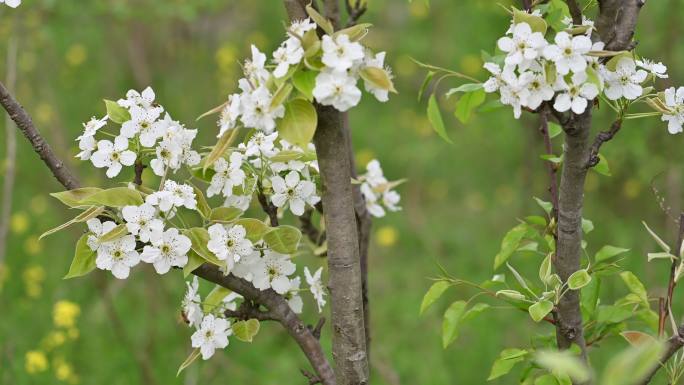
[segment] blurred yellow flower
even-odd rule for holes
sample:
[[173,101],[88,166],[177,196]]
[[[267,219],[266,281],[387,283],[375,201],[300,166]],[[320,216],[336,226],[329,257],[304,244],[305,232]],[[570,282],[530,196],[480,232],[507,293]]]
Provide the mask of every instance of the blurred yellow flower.
[[25,356],[25,369],[27,373],[32,374],[45,371],[48,366],[48,361],[46,356],[43,352],[36,350],[32,351],[28,351]]
[[415,74],[419,67],[413,61],[409,55],[400,55],[396,60],[392,66],[396,73],[403,78],[405,77],[409,77]]
[[71,46],[67,51],[65,57],[66,61],[69,65],[74,67],[79,66],[87,59],[87,51],[85,47],[81,44],[76,43]]
[[78,338],[80,334],[79,330],[76,328],[70,328],[67,333],[69,339],[73,340],[78,339]]
[[469,54],[470,55],[465,55],[461,58],[460,63],[460,67],[464,73],[470,75],[474,75],[478,74],[481,70],[483,65],[482,61],[479,57],[475,55]]
[[56,327],[72,328],[76,325],[76,320],[80,314],[80,308],[78,304],[69,301],[63,300],[54,304],[53,311],[53,321]]
[[418,18],[424,18],[428,16],[428,7],[424,2],[420,1],[414,1],[410,3],[410,12],[413,17]]
[[641,191],[642,187],[640,182],[636,179],[631,178],[624,182],[623,189],[623,193],[626,198],[630,199],[634,199],[638,197]]
[[41,243],[38,239],[38,237],[34,235],[26,239],[24,243],[24,248],[25,252],[29,255],[35,255],[40,254],[43,250],[43,243]]
[[12,232],[17,235],[22,234],[28,229],[29,225],[29,220],[28,215],[24,212],[18,212],[11,215],[10,225]]
[[35,298],[39,297],[42,292],[42,283],[45,278],[45,272],[42,266],[38,265],[34,265],[25,269],[22,275],[27,293],[28,297]]
[[390,226],[383,226],[378,229],[376,234],[376,238],[379,245],[385,247],[390,247],[397,243],[398,236],[398,232],[394,227]]
[[68,381],[74,374],[73,370],[71,365],[62,360],[61,360],[55,364],[55,375],[58,380],[63,381]]

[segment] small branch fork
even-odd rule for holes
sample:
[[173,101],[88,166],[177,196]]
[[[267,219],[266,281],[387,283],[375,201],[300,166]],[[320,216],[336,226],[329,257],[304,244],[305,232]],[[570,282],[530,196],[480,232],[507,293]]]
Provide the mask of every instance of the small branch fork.
[[[248,301],[252,301],[253,305],[248,305],[243,308],[236,310],[236,318],[251,316],[258,319],[271,319],[280,323],[298,344],[316,372],[321,384],[326,385],[336,385],[336,380],[333,371],[318,340],[291,309],[286,299],[271,289],[263,291],[256,288],[249,282],[231,275],[226,276],[216,266],[205,264],[193,271],[193,274],[240,294]],[[0,103],[32,145],[35,151],[60,183],[69,190],[79,188],[80,184],[76,178],[64,164],[52,151],[49,145],[35,127],[29,115],[7,90],[4,85],[0,82]],[[263,304],[269,311],[260,311],[254,304]],[[142,164],[135,169],[142,170]]]
[[622,127],[623,120],[619,118],[613,122],[610,129],[606,131],[602,131],[598,133],[591,147],[589,157],[586,166],[587,169],[593,167],[598,164],[600,160],[599,153],[601,147],[604,143],[609,141],[613,139],[615,135],[619,132]]
[[258,182],[257,190],[257,194],[258,200],[263,210],[268,216],[270,221],[270,225],[273,227],[277,227],[279,224],[277,213],[277,208],[272,202],[268,200],[264,192],[262,187],[261,182]]
[[348,15],[348,19],[345,27],[351,27],[357,24],[358,20],[364,15],[367,10],[367,5],[365,1],[362,4],[362,0],[345,0],[345,4]]

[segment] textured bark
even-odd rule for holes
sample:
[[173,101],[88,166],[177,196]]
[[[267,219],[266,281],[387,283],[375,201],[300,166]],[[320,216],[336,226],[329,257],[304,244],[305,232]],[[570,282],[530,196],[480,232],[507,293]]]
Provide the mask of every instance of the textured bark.
[[34,150],[40,157],[52,172],[55,178],[64,186],[68,189],[76,189],[79,185],[78,180],[64,164],[54,153],[49,145],[44,139],[35,127],[31,118],[21,106],[8,91],[4,85],[0,82],[0,103],[24,135],[32,145]]
[[[587,109],[583,115],[573,115],[563,127],[566,133],[564,159],[559,191],[557,239],[556,254],[552,263],[564,283],[569,276],[580,268],[582,232],[581,224],[584,193],[584,185],[587,172],[586,165],[590,149],[589,136],[591,125],[591,110]],[[558,348],[567,349],[574,343],[580,347],[584,359],[586,360],[586,344],[584,338],[578,291],[570,290],[559,300],[556,317],[556,333]]]
[[316,147],[323,189],[322,200],[327,233],[328,251],[329,283],[332,310],[331,319],[333,331],[333,355],[336,365],[336,376],[339,384],[368,384],[368,364],[366,350],[366,338],[362,294],[362,284],[357,227],[351,181],[350,162],[348,156],[348,139],[343,130],[342,114],[332,107],[317,106],[318,116],[318,125],[314,140]]
[[606,49],[615,51],[632,49],[636,45],[632,42],[640,10],[647,0],[599,0],[599,15],[596,21],[596,27],[601,37],[601,41],[606,42]]

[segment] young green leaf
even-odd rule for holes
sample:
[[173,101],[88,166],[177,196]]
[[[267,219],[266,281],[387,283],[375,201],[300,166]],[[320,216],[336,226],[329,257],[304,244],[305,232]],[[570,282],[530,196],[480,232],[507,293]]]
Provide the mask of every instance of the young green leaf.
[[436,133],[444,140],[449,143],[454,144],[447,134],[437,100],[433,93],[428,100],[427,115],[428,119]]
[[374,67],[364,67],[359,73],[362,79],[383,90],[385,90],[393,93],[397,93],[391,78],[388,72],[382,68]]
[[73,224],[78,223],[85,222],[100,215],[104,211],[103,207],[92,206],[71,220],[61,225],[49,230],[45,232],[39,236],[39,240],[47,236],[57,232]]
[[506,349],[501,352],[499,357],[494,363],[491,369],[489,377],[488,376],[487,381],[493,380],[509,373],[516,364],[525,360],[525,358],[528,354],[527,350],[515,349]]
[[205,263],[205,259],[199,256],[195,251],[191,249],[188,253],[188,260],[187,264],[183,268],[183,277],[186,278],[197,268]]
[[326,34],[330,35],[334,35],[334,28],[331,22],[326,18],[314,9],[311,5],[306,5],[306,11],[311,18]]
[[477,90],[465,93],[456,103],[455,116],[460,122],[465,124],[469,122],[473,112],[477,107],[483,104],[486,98],[486,93],[482,88]]
[[102,191],[102,188],[90,187],[84,187],[86,188],[81,188],[49,194],[59,200],[64,204],[68,206],[73,208],[78,207],[83,207],[83,205],[79,203],[81,201],[95,193]]
[[465,93],[471,92],[482,89],[484,84],[480,83],[468,83],[451,89],[444,95],[448,98],[454,94],[462,92]]
[[511,255],[515,252],[528,229],[527,225],[523,223],[520,223],[508,232],[504,237],[502,241],[499,253],[495,256],[494,265],[494,269],[497,269],[510,258]]
[[177,378],[183,370],[188,367],[199,357],[200,357],[201,353],[199,348],[195,348],[191,353],[186,359],[180,366],[177,372]]
[[278,129],[280,136],[289,142],[300,146],[304,148],[311,142],[315,133],[318,121],[316,110],[309,101],[302,99],[294,99],[285,104],[285,114],[278,125]]
[[536,322],[540,322],[542,320],[552,311],[554,306],[552,302],[547,300],[543,300],[535,303],[528,308],[528,312],[533,320]]
[[260,328],[260,322],[256,319],[250,319],[248,320],[235,322],[232,326],[232,330],[234,335],[240,340],[244,342],[252,342],[254,337],[258,332]]
[[607,176],[612,176],[608,163],[607,159],[601,154],[599,154],[599,163],[595,165],[592,169],[596,172],[602,175]]
[[642,223],[652,237],[657,243],[661,248],[661,249],[666,252],[670,254],[671,250],[668,244],[661,239],[646,223],[642,221]]
[[131,120],[131,116],[128,110],[117,103],[117,102],[105,99],[104,101],[106,106],[107,114],[110,120],[116,123],[121,124],[127,121]]
[[280,227],[274,228],[263,235],[263,239],[270,248],[278,253],[287,254],[295,254],[302,236],[300,229],[292,226],[282,225]]
[[315,81],[317,73],[313,71],[308,71],[300,70],[295,73],[292,78],[292,82],[295,88],[309,101],[313,101],[313,95],[312,93],[315,86]]
[[246,230],[246,238],[253,242],[256,242],[262,239],[263,235],[269,230],[269,226],[263,222],[253,218],[243,218],[238,220],[233,224],[243,226]]
[[237,208],[233,207],[218,207],[211,210],[211,212],[209,216],[209,220],[213,222],[223,223],[227,223],[233,221],[238,218],[243,214],[243,211]]
[[99,242],[110,242],[114,240],[118,239],[129,233],[126,224],[120,224],[110,231],[103,235],[99,238]]
[[190,239],[192,244],[191,248],[197,255],[206,261],[218,266],[224,266],[225,262],[218,259],[207,247],[209,239],[209,235],[207,230],[203,228],[198,227],[194,228],[181,230],[182,233]]
[[125,206],[132,205],[137,206],[143,204],[143,199],[139,191],[126,187],[116,187],[110,189],[99,191],[92,194],[79,201],[79,205],[96,205],[120,208]]
[[447,309],[443,317],[442,332],[442,338],[443,348],[446,349],[458,336],[460,321],[467,304],[465,301],[455,301]]
[[610,260],[619,255],[625,253],[629,251],[629,249],[614,247],[615,246],[605,245],[596,253],[594,258],[596,263]]
[[219,285],[216,285],[203,301],[202,306],[204,313],[210,313],[216,310],[226,296],[228,296],[232,291]]
[[451,286],[449,282],[445,281],[437,281],[431,286],[424,296],[421,304],[419,314],[421,314],[431,305]]
[[535,360],[536,364],[549,371],[555,374],[567,375],[577,383],[583,383],[587,381],[591,378],[591,373],[588,367],[574,354],[569,350],[562,351],[548,350],[543,350],[535,353]]
[[641,282],[631,271],[625,271],[621,273],[620,272],[620,276],[629,289],[631,293],[632,293],[638,296],[644,306],[648,309],[649,305],[647,291],[643,284]]
[[63,279],[69,279],[85,275],[94,270],[96,266],[95,264],[96,254],[87,244],[88,234],[84,234],[79,239],[76,244],[74,257],[68,272]]
[[571,274],[567,281],[568,287],[573,290],[578,290],[585,286],[589,284],[592,278],[588,273],[587,269],[576,270],[573,274]]

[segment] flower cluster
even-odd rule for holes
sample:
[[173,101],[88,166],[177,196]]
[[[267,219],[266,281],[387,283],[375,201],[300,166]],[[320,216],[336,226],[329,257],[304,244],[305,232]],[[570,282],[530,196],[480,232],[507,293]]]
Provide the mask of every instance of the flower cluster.
[[367,209],[372,216],[377,217],[384,217],[387,210],[394,212],[402,209],[398,206],[401,196],[393,189],[404,181],[403,180],[390,182],[384,176],[383,171],[378,160],[373,159],[366,165],[367,173],[359,177],[361,184],[360,189],[366,202]]
[[[564,28],[553,33],[549,31],[540,11],[531,14],[514,10],[513,22],[506,35],[498,40],[497,47],[505,54],[484,64],[484,68],[492,75],[482,86],[487,93],[499,92],[500,102],[513,108],[515,118],[519,118],[523,109],[536,110],[545,102],[558,112],[570,111],[579,115],[592,106],[597,97],[604,98],[607,104],[620,113],[633,102],[655,96],[650,94],[652,87],[645,86],[647,82],[668,77],[666,67],[661,63],[657,63],[644,58],[639,59],[632,53],[606,51],[604,43],[595,39],[592,43],[593,21],[585,18],[581,26],[575,26],[570,19],[566,19]],[[660,105],[663,120],[669,121],[671,133],[680,132],[682,124],[681,113],[673,97],[666,100],[663,95]]]
[[269,134],[276,130],[277,120],[285,117],[288,99],[294,87],[304,97],[327,106],[332,106],[340,111],[346,111],[358,104],[363,94],[357,86],[359,79],[363,78],[365,89],[383,103],[388,100],[388,93],[394,91],[391,70],[385,66],[385,52],[374,54],[359,42],[365,34],[365,26],[323,35],[320,40],[316,32],[316,24],[307,19],[293,22],[287,30],[286,39],[272,54],[270,59],[255,46],[251,46],[251,59],[246,60],[243,66],[245,77],[239,80],[240,93],[231,94],[221,109],[218,137],[240,125]]
[[3,3],[12,8],[16,8],[20,5],[22,0],[0,0],[0,4],[4,4]]

